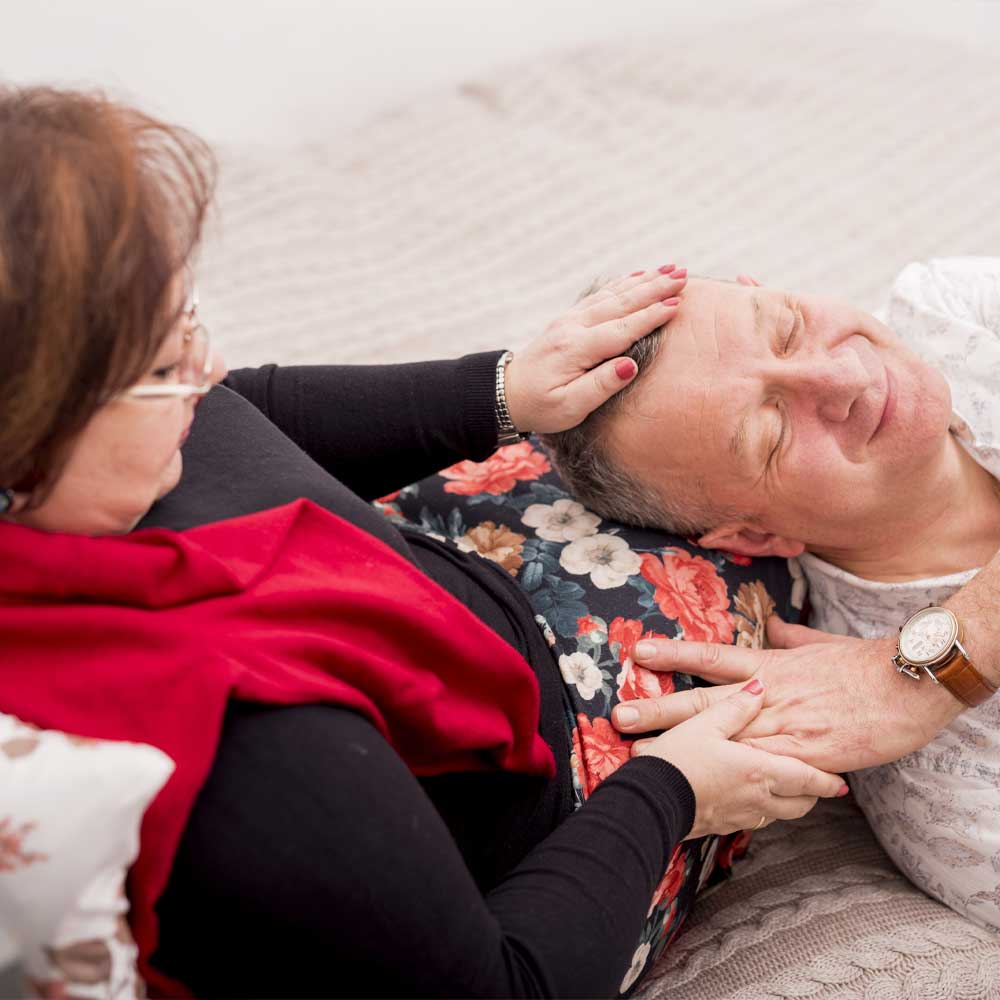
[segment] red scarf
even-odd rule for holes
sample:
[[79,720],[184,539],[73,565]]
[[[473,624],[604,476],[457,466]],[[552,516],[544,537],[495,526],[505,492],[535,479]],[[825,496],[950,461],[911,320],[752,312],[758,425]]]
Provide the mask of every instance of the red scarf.
[[108,538],[49,533],[0,523],[0,709],[37,725],[91,737],[149,743],[173,758],[177,769],[143,817],[140,855],[130,874],[131,921],[140,953],[140,970],[151,986],[176,995],[179,987],[148,966],[158,936],[154,905],[165,886],[180,836],[215,755],[228,698],[275,704],[328,702],[359,711],[379,729],[416,775],[497,768],[549,777],[555,772],[551,753],[538,734],[539,692],[531,666],[464,606],[382,542],[304,499],[286,506],[177,533],[157,528]]

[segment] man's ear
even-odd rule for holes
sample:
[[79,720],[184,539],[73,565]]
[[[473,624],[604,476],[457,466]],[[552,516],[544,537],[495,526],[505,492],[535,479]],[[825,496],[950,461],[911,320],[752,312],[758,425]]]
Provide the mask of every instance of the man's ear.
[[762,287],[762,284],[757,279],[745,274],[741,274],[737,276],[736,281],[741,284],[754,287]]
[[749,557],[774,556],[789,558],[801,555],[805,548],[804,543],[793,539],[771,533],[764,533],[752,530],[745,523],[731,522],[710,530],[697,540],[702,547],[722,550]]

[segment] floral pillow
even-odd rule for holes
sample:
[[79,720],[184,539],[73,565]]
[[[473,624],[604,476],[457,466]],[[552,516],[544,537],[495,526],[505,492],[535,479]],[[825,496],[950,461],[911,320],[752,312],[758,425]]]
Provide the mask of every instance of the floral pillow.
[[134,998],[145,993],[136,969],[137,951],[125,919],[128,905],[124,890],[125,875],[139,852],[139,826],[146,808],[172,773],[174,764],[163,752],[145,745],[85,739],[34,727],[0,712],[0,928],[14,939],[30,989],[45,998]]
[[[795,620],[791,579],[785,560],[748,558],[700,548],[694,541],[652,530],[634,528],[604,520],[568,495],[542,447],[534,439],[502,448],[484,462],[465,461],[377,501],[381,511],[405,529],[426,533],[497,563],[523,587],[562,672],[577,805],[581,805],[599,783],[630,758],[630,739],[619,734],[610,723],[611,710],[618,702],[685,689],[700,683],[687,675],[652,672],[633,663],[631,653],[640,637],[659,637],[763,646],[765,620],[774,609],[788,620]],[[725,877],[750,840],[746,833],[684,842],[676,851],[651,903],[647,925],[621,989],[626,992],[675,935],[701,887]]]

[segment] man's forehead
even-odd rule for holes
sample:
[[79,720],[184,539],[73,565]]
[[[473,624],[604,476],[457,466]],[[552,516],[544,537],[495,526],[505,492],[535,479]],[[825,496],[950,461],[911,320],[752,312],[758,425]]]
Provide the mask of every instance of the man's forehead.
[[[728,331],[744,336],[763,337],[768,331],[768,324],[776,320],[775,306],[800,298],[780,288],[764,286],[750,286],[727,279],[715,278],[698,278],[688,284],[688,290],[682,298],[678,316],[670,326],[688,326],[696,336],[704,336],[723,327]],[[670,329],[668,325],[666,335],[669,340]]]
[[[668,450],[677,461],[685,461],[693,455],[728,454],[732,447],[732,431],[739,414],[728,405],[737,401],[727,393],[727,381],[712,376],[712,366],[724,354],[738,357],[740,345],[734,342],[745,337],[764,338],[771,313],[767,302],[784,294],[770,288],[748,286],[722,279],[700,278],[689,284],[677,317],[665,328],[663,342],[645,375],[625,400],[615,436],[622,440],[629,436],[631,449],[655,446],[662,454]],[[744,423],[738,441],[740,452],[746,442],[747,430]],[[725,426],[724,440],[719,428]]]

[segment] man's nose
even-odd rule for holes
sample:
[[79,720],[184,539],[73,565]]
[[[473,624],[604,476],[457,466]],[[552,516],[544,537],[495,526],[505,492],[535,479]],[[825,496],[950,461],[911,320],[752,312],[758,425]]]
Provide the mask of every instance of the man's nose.
[[792,393],[800,397],[803,403],[815,409],[820,418],[828,422],[840,423],[848,420],[854,403],[870,387],[872,379],[856,352],[849,347],[844,347],[836,353],[815,353],[801,358],[784,373]]

